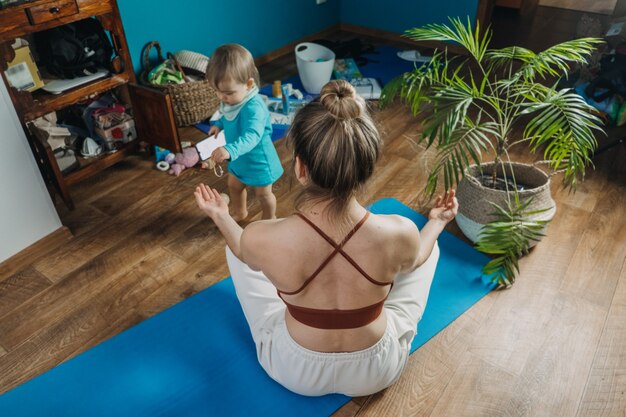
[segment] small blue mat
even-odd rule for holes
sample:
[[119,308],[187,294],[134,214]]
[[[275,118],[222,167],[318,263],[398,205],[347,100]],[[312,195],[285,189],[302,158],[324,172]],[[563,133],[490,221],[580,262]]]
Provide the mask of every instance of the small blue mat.
[[[255,348],[231,281],[227,278],[20,386],[0,397],[0,417],[28,417],[163,416],[286,416],[320,417],[329,415],[351,399],[341,395],[329,395],[321,397],[304,397],[288,391],[268,377],[257,362]],[[481,268],[489,259],[452,235],[444,231],[439,240],[441,255],[425,312],[412,348],[417,349],[490,291],[491,285],[484,283]],[[399,214],[408,217],[421,227],[427,221],[424,217],[394,199],[382,199],[371,206],[372,213]]]
[[[375,53],[362,55],[369,61],[365,65],[359,66],[359,68],[364,77],[377,79],[382,87],[394,78],[406,72],[412,71],[415,67],[415,63],[399,58],[396,54],[403,49],[386,46],[376,48]],[[302,84],[298,74],[282,81],[283,84],[288,83],[292,84],[294,88],[301,90],[303,94],[308,95]],[[272,95],[272,85],[265,85],[260,89],[260,93],[270,96]]]
[[[382,87],[394,78],[404,73],[413,70],[416,64],[399,58],[397,54],[401,49],[383,46],[376,49],[375,53],[363,55],[369,62],[359,68],[365,77],[377,79]],[[289,125],[280,124],[282,125],[273,124],[272,142],[284,137]],[[303,94],[307,94],[298,75],[282,80],[283,84],[291,83],[295,89],[299,89]],[[268,96],[272,96],[272,84],[264,85],[259,92]],[[195,126],[206,133],[208,133],[210,126],[209,121],[196,124]]]

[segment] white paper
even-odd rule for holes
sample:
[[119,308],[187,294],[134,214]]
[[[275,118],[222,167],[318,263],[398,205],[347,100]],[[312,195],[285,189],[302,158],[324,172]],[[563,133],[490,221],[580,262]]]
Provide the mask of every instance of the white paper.
[[225,145],[225,137],[223,131],[220,131],[216,138],[214,135],[202,140],[195,145],[198,151],[200,159],[203,161],[210,157],[214,150]]

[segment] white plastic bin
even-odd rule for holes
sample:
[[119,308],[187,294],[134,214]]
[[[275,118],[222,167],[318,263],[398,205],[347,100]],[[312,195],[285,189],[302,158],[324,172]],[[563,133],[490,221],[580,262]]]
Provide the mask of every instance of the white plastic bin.
[[319,94],[323,86],[330,81],[335,61],[335,55],[333,51],[319,44],[305,42],[298,44],[295,48],[296,61],[299,75],[305,90],[309,93],[314,94]]

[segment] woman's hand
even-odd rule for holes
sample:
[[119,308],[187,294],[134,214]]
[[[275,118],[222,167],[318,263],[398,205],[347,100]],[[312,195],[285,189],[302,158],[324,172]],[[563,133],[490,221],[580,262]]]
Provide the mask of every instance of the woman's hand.
[[225,160],[230,158],[230,155],[228,151],[223,147],[218,147],[220,148],[215,149],[211,155],[211,157],[216,163],[220,163],[224,161]]
[[197,187],[194,193],[198,207],[214,221],[215,217],[224,214],[229,215],[228,203],[220,194],[216,189],[212,189],[202,183],[197,186]]
[[450,190],[446,195],[442,196],[438,196],[436,200],[435,205],[431,210],[429,214],[429,220],[439,220],[447,223],[454,219],[458,211],[458,202],[455,196],[455,190]]
[[208,135],[211,136],[217,136],[221,130],[218,126],[214,125],[212,126],[211,126],[208,132]]

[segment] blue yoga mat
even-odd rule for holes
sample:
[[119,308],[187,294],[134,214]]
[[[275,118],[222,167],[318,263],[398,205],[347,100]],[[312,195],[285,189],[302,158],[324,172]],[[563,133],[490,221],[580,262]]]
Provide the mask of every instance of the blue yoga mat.
[[[288,391],[268,377],[257,362],[255,350],[245,319],[235,294],[232,279],[228,278],[216,284],[16,388],[0,397],[0,417],[27,417],[164,416],[286,416],[319,417],[329,415],[351,399],[341,395],[329,395],[321,397],[304,397]],[[480,269],[489,259],[452,235],[444,232],[439,240],[441,255],[425,312],[412,348],[417,349],[490,291],[491,286],[485,283]],[[421,227],[425,222],[424,217],[394,199],[383,199],[370,206],[373,213],[400,214],[410,218]]]

